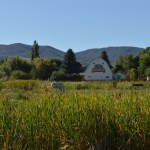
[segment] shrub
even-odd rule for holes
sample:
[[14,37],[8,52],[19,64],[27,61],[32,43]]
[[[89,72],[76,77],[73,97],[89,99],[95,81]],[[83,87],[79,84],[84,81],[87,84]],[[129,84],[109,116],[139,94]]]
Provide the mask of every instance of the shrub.
[[[3,81],[7,79],[9,77],[7,77],[5,72],[2,70],[0,70],[0,81]],[[0,69],[1,69],[1,68],[0,67]]]
[[31,78],[32,77],[28,74],[22,71],[16,70],[17,71],[13,71],[11,74],[10,79],[21,79],[26,80]]
[[30,74],[32,75],[33,79],[37,79],[46,80],[51,76],[53,71],[57,70],[57,67],[55,63],[51,63],[50,60],[38,58],[37,58],[33,60],[32,63],[32,69]]
[[17,57],[12,58],[8,59],[7,64],[11,69],[11,71],[19,70],[24,72],[29,73],[31,69],[31,64],[30,64],[25,60],[17,56]]
[[54,71],[52,74],[51,78],[49,78],[53,81],[81,81],[82,80],[82,76],[81,76],[78,74],[67,74],[63,72],[65,71],[60,70],[58,71]]

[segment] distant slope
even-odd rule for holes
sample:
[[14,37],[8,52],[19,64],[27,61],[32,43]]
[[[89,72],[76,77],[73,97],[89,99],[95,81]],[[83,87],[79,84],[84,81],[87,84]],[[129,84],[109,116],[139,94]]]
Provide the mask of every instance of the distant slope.
[[[0,45],[0,58],[5,58],[10,57],[19,56],[27,58],[30,58],[31,54],[31,48],[33,48],[29,45],[18,43],[14,43],[16,44],[6,45]],[[60,58],[62,59],[65,53],[61,51],[50,46],[40,46],[39,52],[41,57],[46,58]]]
[[101,53],[101,52],[105,50],[106,51],[110,61],[113,64],[115,62],[116,58],[117,58],[122,55],[123,56],[127,55],[128,54],[132,54],[133,56],[137,56],[142,49],[143,48],[131,47],[127,47],[123,46],[125,47],[115,47],[99,48],[98,50],[98,48],[86,50],[81,52],[77,52],[76,55],[77,60],[81,62],[83,65],[87,65],[93,60],[96,58],[100,57]]
[[[91,49],[75,53],[76,55],[77,60],[83,65],[87,65],[93,60],[96,58],[100,57],[102,51],[106,51],[109,57],[111,63],[114,63],[116,59],[117,58],[121,55],[124,56],[128,54],[132,54],[133,56],[137,56],[142,49],[143,48],[131,47],[127,47],[123,46],[125,47],[115,47],[99,48]],[[30,58],[31,54],[31,48],[33,48],[29,45],[18,43],[14,43],[16,44],[6,45],[0,45],[0,58],[6,58],[11,57],[18,56],[26,58]],[[40,51],[39,49],[40,55],[40,57],[45,58],[56,58],[63,59],[65,52],[59,50],[50,46],[40,46]]]

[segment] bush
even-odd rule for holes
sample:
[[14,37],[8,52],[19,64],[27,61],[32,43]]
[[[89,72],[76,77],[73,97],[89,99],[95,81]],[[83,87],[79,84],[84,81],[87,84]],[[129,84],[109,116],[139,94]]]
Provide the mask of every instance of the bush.
[[54,71],[52,74],[51,79],[50,77],[51,81],[81,81],[82,80],[82,76],[81,76],[78,74],[67,74],[63,72],[65,71],[62,70],[58,70],[60,71]]
[[[9,79],[12,73],[12,72],[17,71],[21,71],[25,73],[29,74],[31,70],[31,64],[27,62],[27,61],[23,59],[18,57],[13,57],[15,58],[10,58],[6,60],[1,64],[0,65],[0,79],[1,77],[3,81],[4,80]],[[20,74],[22,73],[18,73],[16,74]],[[12,76],[14,76],[13,74]]]
[[21,79],[26,80],[31,78],[32,77],[28,74],[22,71],[16,70],[17,71],[13,71],[11,74],[10,79]]
[[51,63],[50,60],[38,58],[35,58],[32,62],[32,69],[30,74],[32,75],[33,79],[47,80],[52,74],[53,71],[57,70],[57,67],[55,63]]
[[17,57],[12,58],[8,59],[8,62],[7,60],[6,65],[8,65],[8,67],[12,70],[10,71],[14,71],[18,70],[22,71],[26,73],[30,73],[31,69],[31,64],[30,64],[25,60],[17,56]]

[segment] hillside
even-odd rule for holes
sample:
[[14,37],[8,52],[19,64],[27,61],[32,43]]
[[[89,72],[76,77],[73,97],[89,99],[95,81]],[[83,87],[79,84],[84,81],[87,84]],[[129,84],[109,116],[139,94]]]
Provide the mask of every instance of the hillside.
[[116,58],[117,58],[122,55],[123,56],[127,55],[128,54],[132,54],[133,56],[137,56],[142,49],[143,48],[132,47],[128,47],[122,46],[124,47],[115,47],[99,48],[91,49],[76,53],[76,56],[79,61],[83,64],[87,65],[93,60],[96,58],[100,57],[101,53],[101,52],[105,50],[107,52],[109,59],[112,64],[115,62]]
[[[0,58],[5,58],[17,56],[25,57],[26,58],[30,58],[31,54],[31,50],[32,46],[24,44],[18,43],[14,43],[16,44],[6,45],[0,45]],[[40,46],[39,52],[41,57],[44,58],[63,58],[63,57],[65,53],[64,52],[54,48],[50,46]]]
[[[117,58],[121,55],[124,56],[128,54],[132,54],[134,56],[138,55],[142,48],[132,47],[109,47],[105,48],[98,48],[90,49],[83,51],[75,53],[78,61],[83,65],[88,65],[91,61],[100,56],[101,52],[105,50],[107,53],[109,57],[111,63],[114,63],[116,59]],[[31,48],[33,48],[29,45],[18,43],[14,44],[8,45],[0,45],[0,58],[6,58],[11,57],[18,56],[26,58],[30,58],[31,52]],[[39,52],[41,57],[44,58],[56,58],[63,59],[65,52],[59,50],[50,46],[40,46],[40,48]]]

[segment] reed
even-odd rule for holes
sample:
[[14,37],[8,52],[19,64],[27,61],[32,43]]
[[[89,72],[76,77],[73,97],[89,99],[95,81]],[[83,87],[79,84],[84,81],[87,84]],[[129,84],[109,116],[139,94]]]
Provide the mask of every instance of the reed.
[[[114,89],[112,82],[65,82],[65,92],[63,92],[50,88],[50,82],[34,81],[9,81],[3,83],[0,95],[0,149],[11,149],[15,150],[26,149],[34,149],[39,150],[43,149],[58,150],[97,150],[106,149],[135,150],[148,149],[150,145],[150,132],[149,128],[150,124],[150,94],[149,83],[144,83],[144,87],[140,89],[130,89],[130,83],[126,82],[117,83],[116,87]],[[19,93],[21,92],[29,96],[26,100],[23,96],[19,98],[10,94],[15,93]],[[76,88],[78,84],[82,84],[80,89]],[[28,85],[32,84],[32,88]]]

